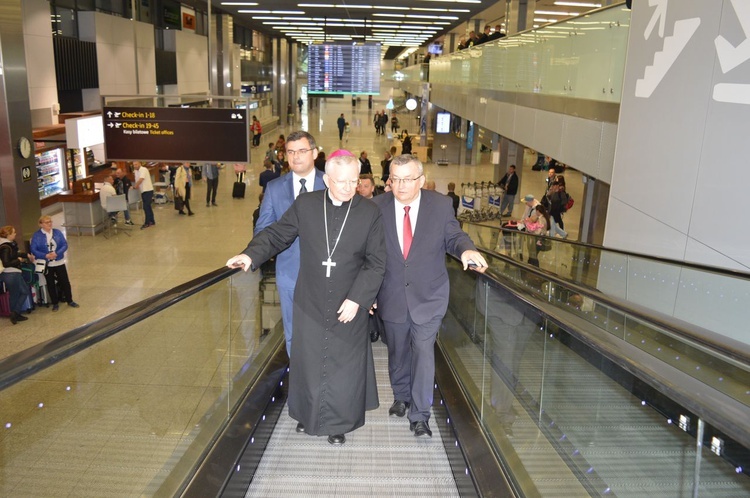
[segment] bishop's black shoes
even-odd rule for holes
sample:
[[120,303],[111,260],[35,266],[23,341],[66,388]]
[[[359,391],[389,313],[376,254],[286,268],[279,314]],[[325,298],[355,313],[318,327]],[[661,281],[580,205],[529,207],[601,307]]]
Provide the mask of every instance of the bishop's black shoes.
[[332,435],[328,436],[328,442],[332,445],[336,446],[340,446],[344,444],[346,440],[345,436],[344,434],[340,434],[338,435]]
[[416,422],[410,422],[410,430],[414,433],[415,437],[419,437],[426,436],[432,438],[432,432],[430,429],[427,421],[418,421]]
[[296,429],[295,429],[297,433],[305,433],[305,429],[304,425],[300,422],[299,422],[296,427]]
[[398,400],[397,399],[389,409],[389,415],[394,415],[398,417],[404,417],[408,408],[409,408],[411,403]]

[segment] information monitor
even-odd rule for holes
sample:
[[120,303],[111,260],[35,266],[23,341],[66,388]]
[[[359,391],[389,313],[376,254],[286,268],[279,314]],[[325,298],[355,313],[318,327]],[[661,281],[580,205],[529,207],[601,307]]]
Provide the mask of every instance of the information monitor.
[[365,95],[378,95],[380,91],[380,70],[381,48],[380,43],[327,43],[310,45],[308,51],[308,93],[314,95],[326,94],[331,95],[356,94]]

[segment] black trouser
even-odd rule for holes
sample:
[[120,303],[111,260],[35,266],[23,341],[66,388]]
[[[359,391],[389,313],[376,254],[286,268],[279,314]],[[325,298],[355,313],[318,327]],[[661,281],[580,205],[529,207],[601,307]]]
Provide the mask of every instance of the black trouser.
[[191,185],[187,182],[185,186],[185,190],[184,205],[183,210],[180,210],[180,212],[184,212],[184,208],[187,208],[188,213],[192,213],[189,201],[191,197]]
[[253,135],[253,146],[259,146],[261,137],[261,135],[260,133]]
[[218,176],[217,178],[211,179],[206,178],[207,188],[206,197],[206,201],[207,205],[210,202],[215,203],[216,200],[216,196],[218,188],[219,181]]
[[51,301],[53,305],[57,305],[60,301],[69,303],[73,301],[71,287],[65,264],[58,266],[48,266],[45,275],[47,282],[47,286]]

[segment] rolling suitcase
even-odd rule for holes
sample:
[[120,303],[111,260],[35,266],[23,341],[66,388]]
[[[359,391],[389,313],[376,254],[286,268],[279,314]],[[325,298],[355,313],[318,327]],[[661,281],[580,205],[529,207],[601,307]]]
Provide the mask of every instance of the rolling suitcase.
[[244,198],[245,196],[246,184],[243,182],[235,182],[233,186],[233,190],[232,195],[233,198]]
[[10,307],[10,294],[5,288],[4,283],[0,283],[0,316],[6,317],[10,316],[11,312]]

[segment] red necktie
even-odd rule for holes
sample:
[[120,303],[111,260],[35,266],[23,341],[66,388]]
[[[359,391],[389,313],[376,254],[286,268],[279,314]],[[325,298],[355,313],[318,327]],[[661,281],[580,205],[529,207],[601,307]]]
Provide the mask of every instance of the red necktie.
[[405,206],[404,208],[405,212],[403,226],[403,251],[404,259],[407,259],[412,242],[413,236],[411,223],[409,214],[410,206]]

